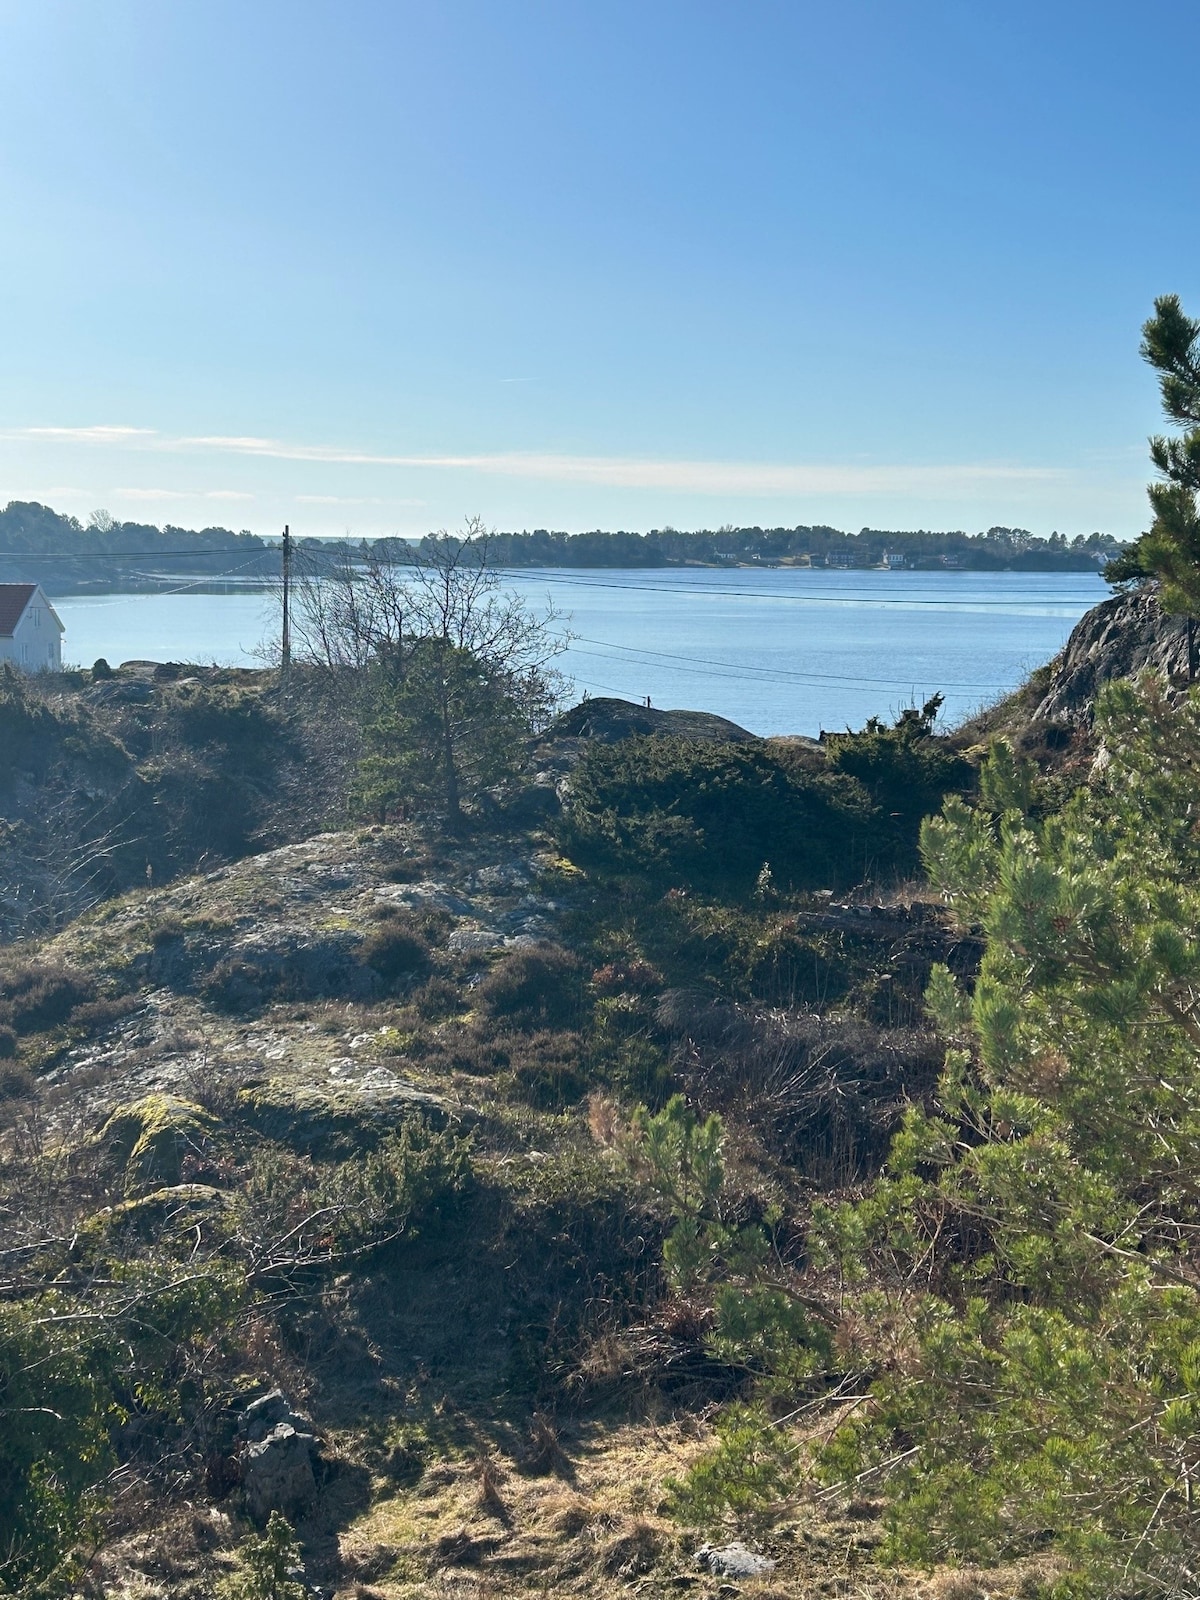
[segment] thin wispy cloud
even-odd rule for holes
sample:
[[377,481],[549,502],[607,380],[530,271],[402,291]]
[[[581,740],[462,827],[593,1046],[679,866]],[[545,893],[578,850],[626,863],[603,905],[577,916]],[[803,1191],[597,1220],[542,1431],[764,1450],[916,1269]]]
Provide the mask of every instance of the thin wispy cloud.
[[380,505],[385,503],[382,497],[350,496],[341,496],[329,494],[298,494],[293,497],[297,503],[317,505]]
[[140,501],[174,501],[199,499],[217,501],[253,501],[256,497],[253,493],[233,489],[183,490],[143,487],[117,487],[113,492],[117,495]]
[[119,425],[96,425],[81,427],[35,427],[13,430],[8,437],[39,437],[77,442],[107,444],[132,444],[140,440],[148,442],[161,436],[155,430]]
[[1070,477],[1063,469],[1004,463],[956,463],[913,465],[850,463],[784,463],[517,452],[446,454],[394,454],[340,446],[304,444],[251,435],[165,435],[152,430],[110,426],[30,427],[7,436],[172,453],[202,453],[338,466],[461,471],[532,481],[719,495],[958,493],[1043,485]]

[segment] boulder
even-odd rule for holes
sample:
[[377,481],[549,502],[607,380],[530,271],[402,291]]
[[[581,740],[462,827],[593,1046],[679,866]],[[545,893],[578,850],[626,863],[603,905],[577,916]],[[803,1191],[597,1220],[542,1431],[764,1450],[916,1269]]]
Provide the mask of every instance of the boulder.
[[379,988],[379,975],[359,961],[360,934],[352,927],[328,927],[300,918],[292,921],[263,922],[228,942],[219,960],[200,985],[205,997],[220,1009],[235,1013],[255,1009],[279,992],[293,998],[332,997],[369,1000]]
[[216,1119],[199,1105],[167,1094],[156,1093],[115,1109],[99,1133],[99,1143],[109,1159],[125,1168],[127,1192],[148,1186],[159,1187],[179,1184],[182,1160],[188,1152],[199,1154],[208,1135],[218,1126]]
[[131,1234],[147,1243],[157,1242],[186,1233],[193,1234],[198,1226],[218,1220],[225,1208],[228,1197],[215,1187],[200,1183],[187,1183],[164,1187],[104,1208],[79,1226],[80,1239],[106,1240],[114,1234]]
[[448,938],[447,945],[449,950],[459,953],[473,954],[503,948],[506,942],[505,934],[494,930],[458,928],[452,931]]
[[260,1441],[246,1443],[242,1452],[241,1472],[246,1511],[256,1522],[264,1522],[274,1510],[291,1517],[305,1512],[316,1497],[316,1481],[313,1468],[318,1453],[314,1434],[300,1431],[290,1422],[282,1421],[272,1427]]
[[747,1579],[766,1575],[773,1570],[776,1564],[773,1559],[750,1550],[743,1544],[736,1541],[719,1548],[705,1543],[696,1552],[696,1563],[714,1575],[734,1579]]
[[[245,1087],[237,1093],[237,1118],[267,1138],[285,1144],[303,1154],[348,1154],[369,1147],[408,1114],[416,1112],[442,1126],[449,1116],[447,1101],[423,1090],[383,1067],[360,1076],[331,1079],[326,1086],[317,1087],[280,1080]],[[348,1070],[359,1071],[352,1058],[344,1063]]]
[[521,789],[504,803],[502,813],[506,821],[521,827],[532,827],[551,820],[562,811],[562,803],[553,783],[536,782]]
[[242,1484],[247,1512],[257,1521],[265,1521],[273,1509],[292,1516],[309,1508],[316,1494],[315,1470],[320,1461],[318,1444],[310,1419],[293,1409],[282,1389],[276,1388],[254,1400],[244,1410],[238,1424]]

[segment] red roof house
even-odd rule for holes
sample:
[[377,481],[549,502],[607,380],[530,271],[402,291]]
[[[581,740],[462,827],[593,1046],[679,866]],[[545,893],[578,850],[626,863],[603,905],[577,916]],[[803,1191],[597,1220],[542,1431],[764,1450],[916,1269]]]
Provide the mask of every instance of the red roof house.
[[61,670],[61,643],[64,627],[39,585],[28,583],[0,583],[0,661],[9,661],[22,670],[29,672]]

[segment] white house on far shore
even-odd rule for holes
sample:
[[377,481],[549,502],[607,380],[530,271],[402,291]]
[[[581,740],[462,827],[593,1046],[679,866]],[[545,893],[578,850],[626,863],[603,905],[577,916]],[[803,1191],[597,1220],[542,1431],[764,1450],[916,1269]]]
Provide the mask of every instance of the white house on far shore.
[[26,583],[0,583],[0,662],[9,661],[22,670],[30,673],[61,670],[61,643],[64,627],[39,585]]

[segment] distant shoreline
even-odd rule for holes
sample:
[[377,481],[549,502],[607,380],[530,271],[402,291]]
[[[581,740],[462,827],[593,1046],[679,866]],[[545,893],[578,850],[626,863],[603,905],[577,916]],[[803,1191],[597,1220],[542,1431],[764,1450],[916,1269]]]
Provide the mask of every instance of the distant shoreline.
[[[1025,529],[995,526],[983,532],[861,529],[855,534],[820,524],[770,528],[748,527],[683,531],[668,526],[645,533],[597,530],[573,534],[545,529],[487,534],[487,562],[497,569],[575,573],[587,571],[763,570],[1098,573],[1124,546],[1107,534],[1037,536]],[[98,511],[87,525],[35,502],[10,502],[0,513],[0,582],[39,582],[50,596],[123,593],[159,593],[170,587],[232,593],[255,581],[267,588],[278,577],[279,545],[254,533],[215,527],[197,530],[119,522]],[[312,538],[295,529],[293,539],[297,573],[321,574],[348,560],[418,561],[425,541],[399,537],[334,540]]]
[[[235,583],[200,574],[181,573],[155,582],[133,574],[64,584],[46,576],[39,577],[34,564],[15,569],[10,579],[0,569],[0,581],[40,582],[50,600],[125,595],[168,596],[174,593],[201,595],[225,595],[271,592],[278,583],[268,576]],[[796,568],[791,564],[742,563],[726,565],[690,563],[660,567],[565,567],[535,566],[501,569],[531,573],[550,572],[582,576],[588,573],[640,573],[644,576],[703,571],[726,572],[801,570],[828,577],[836,572],[878,573],[889,570],[881,568],[825,569]],[[1000,576],[1010,573],[1050,577],[1092,574],[1102,581],[1102,575],[1094,565],[1049,568],[1015,565],[1003,568],[914,568],[890,570],[951,578]]]
[[[560,573],[570,575],[613,573],[639,573],[645,576],[692,572],[720,572],[785,571],[810,573],[820,577],[857,573],[919,573],[925,576],[984,577],[1015,573],[1049,576],[1103,574],[1095,562],[1071,559],[1051,566],[1044,561],[1016,559],[1004,565],[928,562],[903,566],[861,565],[816,565],[799,560],[707,562],[693,560],[658,564],[598,564],[504,563],[496,571]],[[278,576],[268,571],[240,578],[229,578],[200,569],[158,574],[115,569],[103,574],[78,577],[56,574],[51,566],[41,566],[35,556],[20,560],[12,553],[0,550],[0,581],[39,582],[51,599],[122,594],[162,595],[177,592],[196,594],[230,594],[268,592],[277,585]]]

